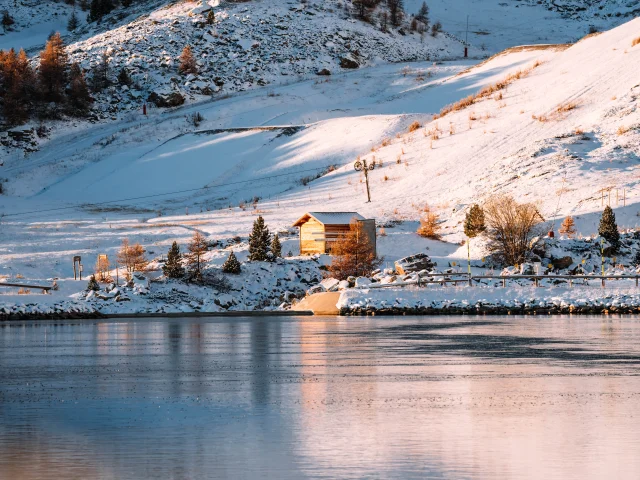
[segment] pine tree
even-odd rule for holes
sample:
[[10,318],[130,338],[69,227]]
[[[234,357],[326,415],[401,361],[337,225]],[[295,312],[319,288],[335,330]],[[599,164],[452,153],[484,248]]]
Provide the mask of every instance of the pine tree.
[[164,266],[162,267],[164,275],[169,278],[181,278],[185,275],[185,270],[181,263],[182,258],[182,254],[180,253],[180,249],[176,241],[174,241],[168,252],[167,256],[167,260]]
[[78,19],[76,15],[75,10],[73,10],[72,14],[68,21],[67,26],[68,31],[73,31],[78,27],[79,23]]
[[239,274],[241,271],[241,265],[237,259],[233,251],[231,251],[228,258],[223,265],[222,269],[224,273]]
[[94,275],[92,275],[89,280],[87,287],[87,290],[92,291],[99,291],[100,289],[100,287],[97,281],[96,280]]
[[208,244],[205,237],[201,233],[196,231],[193,236],[188,246],[189,253],[186,255],[187,267],[191,280],[200,282],[202,279],[202,271],[204,263],[204,255],[208,250]]
[[60,102],[63,98],[64,89],[67,83],[68,59],[62,39],[59,33],[55,33],[46,44],[45,48],[40,54],[39,81],[41,93],[46,101]]
[[569,237],[571,238],[572,236],[576,234],[575,223],[572,217],[571,216],[567,216],[564,220],[559,229],[559,233],[561,234],[565,234]]
[[4,31],[8,30],[15,22],[8,10],[4,10],[0,22],[2,24]]
[[215,23],[215,16],[213,8],[211,9],[210,9],[207,15],[207,24],[212,25]]
[[109,86],[110,83],[109,78],[109,57],[106,52],[103,52],[101,56],[98,64],[93,68],[92,87],[94,91],[100,91]]
[[612,253],[618,253],[620,246],[620,237],[614,213],[610,206],[606,206],[603,212],[600,222],[598,231],[599,235],[605,239],[612,247]]
[[271,249],[272,257],[273,259],[282,257],[281,249],[281,245],[278,234],[276,233],[273,237],[271,244]]
[[132,81],[130,77],[126,68],[122,67],[122,68],[118,74],[118,83],[121,85],[131,85]]
[[333,259],[329,269],[332,276],[340,280],[344,280],[351,276],[356,277],[370,275],[373,270],[380,264],[381,260],[377,258],[368,236],[360,222],[353,222],[350,226],[349,232],[341,236],[333,245],[331,251]]
[[418,12],[415,17],[417,20],[425,24],[425,25],[428,24],[429,20],[429,9],[426,3],[427,2],[423,2]]
[[80,8],[83,12],[86,12],[88,9],[89,11],[89,4],[88,0],[80,0],[79,4]]
[[464,228],[465,235],[470,238],[473,238],[479,235],[486,230],[485,222],[484,213],[482,209],[478,204],[474,204],[467,213],[465,217]]
[[180,59],[179,72],[182,74],[191,74],[189,73],[197,74],[197,68],[195,60],[190,46],[188,45],[184,47],[184,48],[181,54]]
[[76,113],[85,113],[89,108],[92,99],[91,98],[87,84],[82,70],[78,63],[72,63],[70,70],[70,75],[69,98],[71,105],[76,111]]
[[254,221],[253,230],[249,237],[249,261],[265,261],[269,259],[270,234],[268,228],[265,224],[262,216],[260,216]]
[[639,248],[636,252],[632,261],[632,265],[633,265],[636,267],[640,267],[640,250]]
[[431,31],[431,35],[434,37],[436,37],[438,33],[442,32],[442,24],[438,21],[436,21],[432,26]]

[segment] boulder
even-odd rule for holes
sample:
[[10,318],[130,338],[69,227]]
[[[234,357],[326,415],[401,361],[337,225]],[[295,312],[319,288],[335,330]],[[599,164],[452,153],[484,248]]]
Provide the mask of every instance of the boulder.
[[553,258],[551,259],[551,263],[552,263],[555,269],[559,269],[559,270],[568,268],[569,266],[573,264],[573,260],[571,256],[563,256],[565,257]]
[[148,102],[154,103],[158,107],[162,108],[175,107],[184,104],[185,100],[184,96],[177,92],[173,92],[167,95],[160,95],[153,91],[148,98]]
[[358,62],[357,62],[351,58],[346,57],[342,57],[340,60],[340,67],[346,69],[355,69],[359,68],[359,66]]
[[331,73],[328,69],[324,68],[317,72],[317,75],[322,76],[330,76],[331,74]]
[[365,288],[369,286],[372,283],[370,279],[366,277],[357,277],[355,281],[355,287],[358,288]]
[[419,253],[414,255],[402,258],[395,262],[396,273],[399,275],[404,275],[409,273],[418,272],[422,270],[431,270],[436,265],[431,260],[429,256],[423,253]]
[[336,291],[338,288],[339,280],[338,280],[334,278],[326,278],[319,283],[324,287],[326,291]]

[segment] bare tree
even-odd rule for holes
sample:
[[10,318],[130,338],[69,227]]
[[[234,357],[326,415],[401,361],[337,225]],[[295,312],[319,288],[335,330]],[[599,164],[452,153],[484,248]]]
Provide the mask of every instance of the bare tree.
[[329,268],[330,273],[337,279],[346,279],[350,276],[362,276],[369,275],[381,262],[369,240],[368,234],[364,230],[362,224],[358,222],[352,222],[350,226],[349,232],[340,236],[331,249],[333,260]]
[[510,196],[499,195],[490,198],[483,208],[487,225],[488,249],[500,262],[506,265],[515,265],[525,261],[533,246],[532,241],[536,235],[541,233],[540,225],[544,220],[535,205],[531,203],[520,204]]

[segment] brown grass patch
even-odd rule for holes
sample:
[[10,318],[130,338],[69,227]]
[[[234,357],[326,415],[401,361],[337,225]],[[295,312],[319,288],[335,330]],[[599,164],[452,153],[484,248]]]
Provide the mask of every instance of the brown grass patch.
[[422,126],[418,121],[414,121],[409,125],[408,130],[409,133],[413,132],[421,128]]
[[640,44],[640,37],[636,37],[638,38],[633,39],[631,45],[633,47]]
[[573,102],[569,102],[562,104],[561,104],[556,108],[556,112],[559,113],[565,113],[575,109],[578,107],[578,103],[574,101]]
[[632,128],[625,126],[620,126],[617,130],[617,134],[619,135],[623,135],[627,133]]

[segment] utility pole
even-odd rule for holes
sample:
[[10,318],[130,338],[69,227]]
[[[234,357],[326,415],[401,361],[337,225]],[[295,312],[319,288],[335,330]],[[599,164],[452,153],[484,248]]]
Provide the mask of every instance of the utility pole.
[[469,15],[467,15],[466,27],[465,40],[464,58],[467,58],[468,56],[468,35],[469,19]]
[[363,171],[364,173],[366,185],[367,193],[367,199],[368,197],[367,203],[371,202],[369,183],[368,176],[368,171],[375,169],[375,162],[367,164],[366,158],[362,160],[357,160],[354,164],[354,169],[357,171]]

